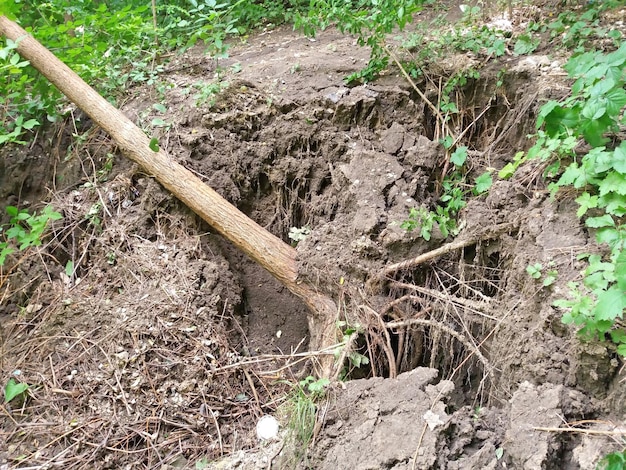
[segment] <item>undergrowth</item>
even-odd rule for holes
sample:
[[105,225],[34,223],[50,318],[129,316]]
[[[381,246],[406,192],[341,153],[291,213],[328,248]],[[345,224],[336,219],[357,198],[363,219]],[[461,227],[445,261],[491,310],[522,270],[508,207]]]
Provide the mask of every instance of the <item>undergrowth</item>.
[[293,455],[294,462],[290,462],[294,465],[306,458],[306,452],[314,436],[317,417],[317,403],[324,398],[326,388],[330,383],[328,379],[315,379],[311,376],[309,376],[299,382],[293,389],[288,400],[283,409],[288,417],[288,437]]
[[[164,70],[164,62],[168,55],[181,52],[201,41],[212,57],[221,58],[227,54],[228,45],[225,39],[229,36],[244,36],[253,28],[264,24],[285,22],[294,18],[294,11],[305,3],[301,0],[280,1],[275,0],[222,2],[215,0],[198,0],[157,2],[151,10],[150,3],[137,0],[127,1],[92,2],[87,0],[55,0],[47,2],[25,0],[21,2],[0,2],[0,13],[14,20],[109,100],[115,103],[133,86],[138,84],[159,85],[159,76]],[[25,132],[32,131],[47,121],[55,122],[62,115],[67,104],[60,92],[15,53],[15,44],[8,40],[0,52],[0,143],[23,143]]]
[[[574,82],[571,95],[561,102],[551,101],[542,106],[536,126],[543,127],[543,133],[534,148],[534,153],[548,158],[556,154],[556,165],[567,164],[561,175],[550,187],[553,195],[562,188],[572,188],[578,192],[577,202],[579,206],[577,214],[602,247],[606,247],[606,252],[585,254],[578,257],[587,261],[587,268],[583,271],[581,281],[571,281],[569,298],[556,301],[555,306],[567,309],[562,321],[581,326],[580,333],[583,337],[604,339],[608,335],[617,345],[617,352],[626,357],[626,331],[620,321],[626,306],[626,229],[624,217],[626,213],[626,142],[620,135],[620,130],[626,123],[624,112],[626,108],[626,42],[615,52],[592,51],[573,56],[564,67]],[[581,153],[575,144],[581,139],[586,143]],[[561,149],[559,154],[551,149]]]
[[6,206],[6,212],[10,217],[9,223],[0,227],[0,267],[4,265],[7,257],[18,250],[23,251],[33,246],[40,246],[42,242],[42,238],[49,221],[58,220],[62,218],[61,214],[54,211],[50,206],[46,206],[38,215],[36,212],[30,213],[26,210],[21,210],[13,206]]

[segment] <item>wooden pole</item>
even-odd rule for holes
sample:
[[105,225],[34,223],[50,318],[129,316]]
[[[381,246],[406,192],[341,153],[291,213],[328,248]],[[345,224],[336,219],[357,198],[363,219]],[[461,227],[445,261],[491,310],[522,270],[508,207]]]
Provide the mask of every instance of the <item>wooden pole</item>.
[[92,118],[94,122],[112,136],[126,156],[140,165],[149,174],[221,234],[269,272],[292,292],[302,299],[310,309],[309,324],[311,331],[311,348],[321,348],[333,344],[335,339],[333,327],[336,310],[333,300],[317,292],[315,287],[297,281],[296,250],[254,222],[183,166],[177,163],[162,150],[155,152],[150,149],[150,139],[129,119],[100,95],[67,66],[18,25],[4,16],[0,16],[0,33],[18,43],[17,51],[76,105]]

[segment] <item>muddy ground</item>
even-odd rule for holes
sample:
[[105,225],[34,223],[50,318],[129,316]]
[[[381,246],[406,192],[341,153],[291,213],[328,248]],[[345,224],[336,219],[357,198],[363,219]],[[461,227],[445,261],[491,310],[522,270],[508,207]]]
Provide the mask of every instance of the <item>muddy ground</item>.
[[[3,406],[0,418],[0,468],[173,468],[454,469],[590,469],[606,453],[624,446],[616,436],[602,434],[624,425],[623,361],[608,343],[581,343],[572,328],[564,326],[552,302],[566,294],[566,283],[580,275],[577,254],[600,250],[578,219],[572,194],[549,199],[538,163],[527,165],[511,181],[496,180],[488,194],[471,199],[459,218],[462,229],[456,238],[468,243],[406,270],[384,271],[385,267],[451,243],[436,230],[430,242],[400,228],[411,207],[434,207],[445,157],[437,141],[440,129],[425,103],[395,68],[372,84],[347,88],[342,78],[366,64],[368,52],[332,29],[311,40],[286,28],[270,29],[231,49],[230,58],[217,64],[198,48],[167,63],[161,87],[137,89],[121,109],[144,128],[157,116],[168,124],[155,131],[167,152],[261,225],[289,243],[290,228],[310,227],[311,233],[297,245],[301,277],[336,299],[339,320],[358,328],[352,350],[369,358],[369,364],[346,370],[348,381],[333,383],[318,406],[318,426],[308,454],[296,465],[284,411],[292,386],[312,371],[306,307],[268,274],[242,255],[146,174],[119,154],[114,144],[77,109],[68,115],[63,125],[38,136],[29,146],[4,148],[0,160],[0,200],[27,209],[47,200],[63,214],[44,246],[8,263],[2,275],[0,375],[32,384],[26,401]],[[538,109],[546,99],[564,96],[568,88],[559,58],[540,50],[533,57],[506,56],[458,91],[462,112],[452,123],[470,149],[469,176],[506,165],[517,151],[528,147]],[[256,420],[267,413],[281,418],[283,442],[258,442]],[[549,288],[527,276],[527,265],[553,262],[560,276]],[[215,82],[216,65],[222,71],[222,91],[201,99],[202,86]],[[461,55],[439,65],[438,75],[449,74],[470,58]],[[437,87],[417,82],[432,102],[437,100]],[[565,432],[568,423],[584,424],[585,432]],[[508,69],[500,85],[495,78],[501,68]],[[165,115],[154,109],[154,103],[166,105]],[[76,145],[71,134],[80,134],[84,143]]]

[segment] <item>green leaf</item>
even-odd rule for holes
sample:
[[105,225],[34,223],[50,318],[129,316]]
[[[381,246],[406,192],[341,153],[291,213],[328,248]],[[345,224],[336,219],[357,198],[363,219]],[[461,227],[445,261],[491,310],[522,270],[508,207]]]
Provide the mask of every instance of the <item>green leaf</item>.
[[467,147],[463,146],[460,146],[453,152],[450,158],[450,160],[455,166],[459,167],[463,166],[467,158]]
[[168,125],[168,123],[164,120],[161,118],[154,118],[153,120],[152,118],[151,124],[156,127],[164,127]]
[[150,140],[149,147],[153,152],[159,152],[160,148],[158,144],[158,139],[154,138],[153,138]]
[[623,107],[626,106],[626,91],[622,88],[616,88],[611,90],[604,94],[604,98],[606,101],[607,112],[612,116],[617,116],[620,112]]
[[530,54],[536,49],[540,42],[540,39],[533,40],[529,34],[521,34],[518,38],[515,44],[514,49],[514,54],[519,55]]
[[614,153],[613,151],[612,165],[615,170],[623,174],[626,174],[626,140],[623,140],[619,147],[615,148]]
[[481,194],[489,190],[493,183],[491,172],[486,172],[476,178],[475,181],[474,194]]
[[591,119],[585,122],[580,126],[583,132],[582,133],[586,141],[593,147],[599,147],[609,140],[603,136],[604,134],[613,123],[612,119],[605,115],[602,115],[602,117],[598,119]]
[[549,270],[551,271],[548,271],[542,283],[543,287],[548,287],[552,285],[557,280],[558,276],[558,271],[554,270]]
[[615,223],[612,217],[607,214],[602,215],[604,216],[594,217],[588,218],[585,222],[587,226],[591,228],[614,227]]
[[505,165],[498,173],[499,178],[504,179],[508,179],[514,174],[516,169],[515,165],[511,162]]
[[526,272],[534,279],[540,279],[542,273],[543,267],[544,266],[540,263],[536,263],[533,265],[528,265],[526,268]]
[[163,104],[157,103],[153,105],[153,108],[158,111],[162,113],[166,113],[167,109]]
[[613,286],[607,290],[600,292],[597,297],[597,302],[595,307],[593,310],[593,316],[598,320],[614,321],[617,318],[621,318],[623,311],[626,306],[626,294],[616,286]]
[[612,246],[621,239],[618,230],[612,227],[606,227],[604,228],[599,228],[596,233],[596,241],[601,244],[604,243],[609,244],[607,245]]
[[572,185],[576,188],[581,188],[587,185],[587,176],[585,172],[580,168],[576,162],[572,162],[566,169],[561,176],[557,182],[557,186],[563,186]]
[[24,394],[29,387],[27,383],[17,383],[12,377],[6,384],[4,393],[5,395],[5,404],[11,401],[15,398],[19,396]]
[[74,271],[74,264],[72,260],[68,260],[65,267],[65,274],[69,277],[71,277]]
[[205,457],[202,458],[196,461],[195,466],[195,470],[204,470],[209,467],[210,463],[208,459]]
[[626,215],[626,197],[615,193],[608,193],[607,195],[603,196],[598,199],[598,207],[604,208],[605,212],[612,215],[619,217]]
[[603,196],[610,192],[616,193],[622,195],[626,195],[626,175],[616,172],[609,172],[599,185],[599,192],[600,196]]
[[559,102],[552,100],[544,104],[540,109],[537,120],[537,129],[541,128],[544,123],[546,118],[555,108],[559,106]]
[[565,108],[559,105],[557,105],[545,118],[545,131],[549,136],[553,137],[568,129],[573,129],[577,128],[580,120],[579,115],[579,110],[576,108]]
[[615,271],[616,281],[617,287],[621,290],[624,295],[626,295],[626,250],[622,250],[617,257],[615,264]]
[[36,126],[40,125],[39,121],[38,121],[35,119],[30,119],[22,124],[22,127],[28,130],[30,130],[34,128]]
[[445,147],[443,148],[449,149],[452,145],[454,143],[454,139],[450,136],[446,136],[445,138],[441,139],[440,138],[440,143]]
[[580,206],[577,212],[577,217],[581,218],[590,208],[596,208],[598,205],[598,196],[591,196],[589,193],[585,192],[575,200]]
[[622,329],[615,329],[610,332],[611,338],[613,342],[617,344],[622,343],[626,343],[626,331]]

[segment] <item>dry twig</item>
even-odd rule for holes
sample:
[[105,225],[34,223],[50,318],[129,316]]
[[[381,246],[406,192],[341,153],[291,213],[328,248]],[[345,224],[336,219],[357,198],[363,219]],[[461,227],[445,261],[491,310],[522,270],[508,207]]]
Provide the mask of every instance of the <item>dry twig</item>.
[[453,251],[473,245],[484,240],[496,238],[504,233],[514,231],[519,225],[519,221],[497,225],[477,235],[463,239],[459,239],[426,253],[420,255],[414,258],[393,264],[385,268],[374,278],[369,281],[370,284],[373,281],[379,281],[399,271],[413,268],[431,260]]

